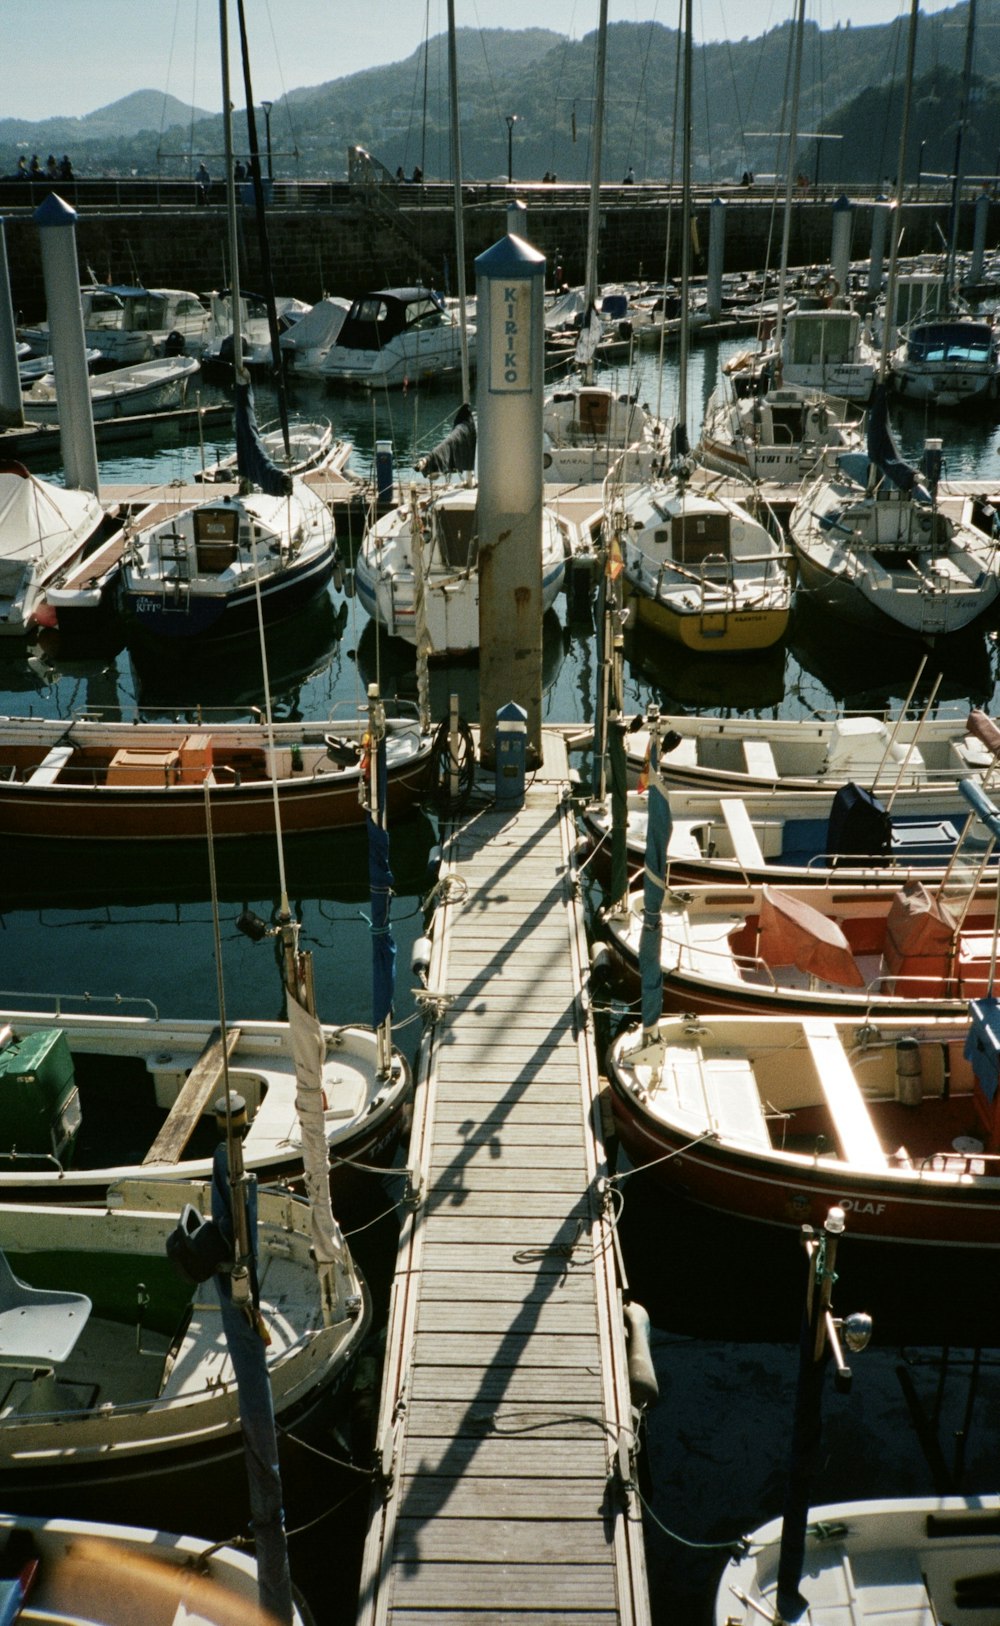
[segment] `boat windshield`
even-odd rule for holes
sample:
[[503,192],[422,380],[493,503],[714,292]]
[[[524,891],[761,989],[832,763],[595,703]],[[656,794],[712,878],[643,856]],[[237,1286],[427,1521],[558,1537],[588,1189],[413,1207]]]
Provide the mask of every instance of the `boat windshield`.
[[908,351],[910,359],[931,362],[974,362],[983,363],[989,360],[993,343],[992,328],[986,323],[957,322],[927,324],[909,336]]

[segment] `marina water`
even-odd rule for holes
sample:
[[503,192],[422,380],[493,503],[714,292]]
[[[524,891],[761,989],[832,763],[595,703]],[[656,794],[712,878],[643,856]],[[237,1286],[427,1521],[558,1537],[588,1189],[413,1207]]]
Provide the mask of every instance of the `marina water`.
[[[794,1345],[804,1266],[795,1238],[763,1250],[726,1223],[664,1206],[625,1170],[621,1227],[628,1278],[652,1314],[661,1399],[648,1424],[642,1461],[650,1577],[656,1626],[707,1619],[712,1587],[732,1538],[779,1510],[796,1359]],[[10,844],[0,870],[0,984],[6,995],[122,996],[176,1017],[217,1014],[207,853],[141,847],[108,865],[98,854]],[[874,1347],[858,1362],[853,1395],[828,1404],[821,1500],[953,1488],[995,1491],[1000,1457],[1000,1377],[995,1350],[978,1362],[961,1347],[963,1328],[956,1283],[933,1296],[920,1262],[859,1259],[847,1233],[840,1262],[837,1309],[869,1308],[877,1321]],[[705,659],[648,637],[630,637],[626,647],[625,708],[640,713],[651,699],[668,711],[783,717],[896,707],[908,695],[922,651],[905,639],[861,639],[798,603],[785,642],[765,654]],[[170,663],[138,664],[122,646],[76,656],[43,639],[31,648],[0,649],[0,712],[69,718],[81,707],[121,707],[129,714],[198,716],[197,707],[260,705],[264,694],[256,646],[202,661],[180,652]],[[413,651],[377,637],[358,604],[331,593],[298,621],[268,637],[274,715],[289,718],[358,715],[373,680],[387,697],[416,697]],[[364,836],[351,833],[287,845],[291,904],[315,957],[317,1006],[324,1022],[368,1020],[371,985]],[[239,935],[234,920],[245,905],[269,919],[277,902],[277,866],[271,843],[243,843],[217,851],[227,1013],[231,1019],[281,1014],[281,983],[270,948]],[[320,1623],[350,1621],[368,1491],[365,1479],[333,1473],[328,1506],[289,1507],[293,1566]],[[292,389],[291,408],[302,417],[328,416],[355,447],[351,467],[367,478],[378,439],[391,439],[401,477],[450,424],[459,398],[443,389],[344,398],[301,384]],[[561,597],[545,620],[543,670],[545,718],[562,723],[592,723],[597,676],[592,615],[586,599]],[[433,808],[392,832],[398,962],[397,1042],[413,1057],[420,1028],[408,970],[412,943],[423,931],[428,855],[437,835]],[[894,418],[902,453],[917,458],[926,435],[943,437],[945,478],[1000,482],[1000,429],[995,421],[909,411]],[[917,697],[928,694],[940,671],[937,708],[1000,710],[995,629],[979,626],[947,648],[931,651]],[[233,449],[229,429],[213,426],[203,446],[181,444],[172,432],[101,459],[102,483],[149,485],[191,481],[198,467]],[[371,1228],[351,1239],[385,1309],[394,1240],[393,1192],[373,1181]],[[616,384],[667,415],[677,404],[675,352],[669,353],[661,382],[654,353],[642,351],[636,366],[615,368]],[[746,339],[696,346],[689,383],[692,442],[721,365]],[[477,667],[463,663],[431,673],[432,715],[443,718],[452,691],[470,721],[478,716]],[[259,388],[258,418],[274,416],[267,389]]]

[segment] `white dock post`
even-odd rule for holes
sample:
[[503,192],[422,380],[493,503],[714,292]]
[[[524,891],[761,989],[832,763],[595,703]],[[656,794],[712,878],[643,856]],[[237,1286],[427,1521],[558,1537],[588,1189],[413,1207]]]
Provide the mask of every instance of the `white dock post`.
[[482,761],[493,766],[496,712],[509,701],[517,702],[527,713],[527,755],[529,766],[537,766],[542,760],[542,562],[543,448],[542,441],[544,256],[519,237],[509,235],[477,258],[478,377],[477,382],[479,487],[478,510],[480,607],[480,716]]
[[50,338],[58,394],[60,435],[66,486],[99,493],[98,467],[86,354],[75,231],[78,214],[53,191],[34,211],[34,220],[41,232],[41,250]]

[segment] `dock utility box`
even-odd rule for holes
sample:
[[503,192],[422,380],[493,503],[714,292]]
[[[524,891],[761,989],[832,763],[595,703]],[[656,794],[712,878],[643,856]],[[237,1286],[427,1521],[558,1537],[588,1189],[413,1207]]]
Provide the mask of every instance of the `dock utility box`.
[[54,1158],[66,1168],[71,1162],[81,1116],[72,1055],[65,1033],[59,1029],[45,1029],[19,1037],[7,1030],[7,1041],[0,1049],[0,1166],[16,1151],[20,1167],[26,1156],[38,1155],[40,1161]]

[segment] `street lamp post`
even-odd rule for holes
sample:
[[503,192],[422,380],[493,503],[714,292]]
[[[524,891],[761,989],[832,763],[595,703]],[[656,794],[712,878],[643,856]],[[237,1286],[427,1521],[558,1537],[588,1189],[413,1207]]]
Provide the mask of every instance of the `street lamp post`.
[[508,132],[508,184],[512,184],[512,146],[513,126],[518,120],[518,115],[506,115],[506,121]]
[[268,170],[268,180],[273,182],[273,170],[271,136],[271,113],[273,102],[265,99],[261,104],[264,112]]

